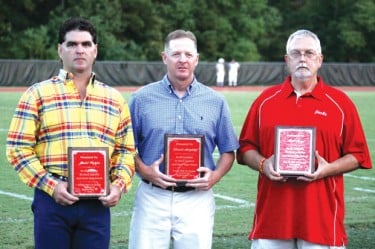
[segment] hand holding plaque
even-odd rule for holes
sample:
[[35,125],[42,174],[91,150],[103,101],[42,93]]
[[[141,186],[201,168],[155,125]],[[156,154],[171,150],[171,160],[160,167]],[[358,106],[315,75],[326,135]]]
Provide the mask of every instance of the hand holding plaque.
[[197,169],[203,165],[204,159],[204,135],[193,135],[171,134],[165,134],[165,144],[164,159],[166,174],[178,180],[179,185],[183,185],[188,180],[196,178],[200,176]]
[[275,132],[275,171],[276,171],[285,176],[300,176],[306,173],[313,173],[315,170],[315,143],[316,139],[315,136],[316,131],[315,127],[277,126]]
[[69,176],[69,182],[68,189],[70,193],[80,198],[96,198],[108,195],[109,191],[108,168],[109,162],[108,147],[69,147],[68,150]]

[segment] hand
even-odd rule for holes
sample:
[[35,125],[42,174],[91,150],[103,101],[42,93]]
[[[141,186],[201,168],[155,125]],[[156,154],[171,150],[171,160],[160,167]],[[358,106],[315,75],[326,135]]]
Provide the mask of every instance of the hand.
[[53,197],[56,203],[57,203],[64,206],[71,205],[78,201],[79,199],[79,198],[71,194],[67,191],[67,183],[62,181],[59,181],[55,188],[53,193]]
[[105,207],[113,207],[117,205],[121,198],[121,190],[118,186],[112,185],[110,185],[110,191],[109,195],[101,197],[99,197],[99,199]]
[[160,158],[155,161],[149,166],[144,168],[144,169],[141,175],[144,179],[149,181],[150,182],[163,188],[171,187],[175,187],[177,186],[176,181],[175,179],[167,175],[160,172],[159,167],[161,163],[162,163],[164,159],[164,155],[162,154]]
[[197,171],[201,174],[203,174],[203,177],[199,177],[195,179],[191,180],[188,180],[186,186],[189,187],[193,187],[197,189],[197,190],[201,190],[206,191],[212,188],[220,179],[216,179],[214,172],[210,169],[206,167],[199,167],[199,169]]
[[324,171],[325,169],[329,164],[324,158],[319,155],[318,151],[315,152],[315,156],[316,158],[318,163],[318,167],[315,172],[311,174],[311,173],[304,174],[304,176],[297,177],[297,180],[305,181],[310,182],[320,179],[325,177]]
[[274,170],[274,155],[272,155],[272,156],[266,159],[263,163],[263,175],[273,181],[277,181],[286,182],[288,178],[285,177],[280,175],[279,173]]

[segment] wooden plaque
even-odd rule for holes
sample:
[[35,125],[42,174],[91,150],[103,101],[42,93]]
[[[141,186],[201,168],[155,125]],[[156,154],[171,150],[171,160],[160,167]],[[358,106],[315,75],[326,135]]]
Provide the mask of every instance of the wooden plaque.
[[315,127],[276,126],[275,143],[275,171],[279,172],[281,175],[290,176],[300,176],[306,173],[313,173],[315,170],[315,151],[316,131]]
[[70,193],[80,198],[97,198],[101,196],[105,196],[109,194],[109,179],[108,175],[109,165],[109,151],[108,147],[69,147],[68,150],[69,176],[69,182],[68,189]]
[[199,177],[200,175],[197,169],[204,165],[204,135],[192,135],[170,134],[165,134],[165,144],[164,159],[166,174],[182,182]]

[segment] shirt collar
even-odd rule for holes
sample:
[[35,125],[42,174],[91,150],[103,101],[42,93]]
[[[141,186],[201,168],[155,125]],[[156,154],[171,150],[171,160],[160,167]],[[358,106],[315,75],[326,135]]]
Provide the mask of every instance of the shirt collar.
[[[317,79],[318,81],[316,85],[312,91],[301,96],[311,96],[317,99],[322,99],[324,95],[324,83],[321,77],[317,75]],[[291,76],[289,75],[283,83],[281,90],[284,97],[287,98],[291,96],[296,94],[294,91],[294,89],[291,83]]]
[[[58,76],[59,80],[60,80],[66,84],[67,81],[72,80],[73,80],[73,73],[67,71],[63,69],[60,69]],[[91,76],[89,81],[92,86],[94,86],[94,84],[96,76],[94,72],[93,73],[92,71]]]
[[[171,94],[173,93],[174,95],[174,90],[172,85],[170,81],[169,80],[168,75],[165,75],[162,80],[162,83],[169,92]],[[196,89],[198,85],[198,82],[195,76],[192,82],[187,89],[187,95],[191,95],[194,91],[195,87]]]

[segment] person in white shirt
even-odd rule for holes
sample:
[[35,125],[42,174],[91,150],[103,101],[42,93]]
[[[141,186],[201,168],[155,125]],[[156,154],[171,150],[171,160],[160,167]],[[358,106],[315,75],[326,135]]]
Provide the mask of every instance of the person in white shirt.
[[231,86],[237,86],[238,70],[240,66],[240,64],[234,59],[232,59],[232,60],[229,64],[228,82],[228,85]]
[[225,60],[223,58],[219,58],[219,59],[216,65],[216,78],[217,86],[222,87],[224,86],[225,68],[225,63],[224,65]]

